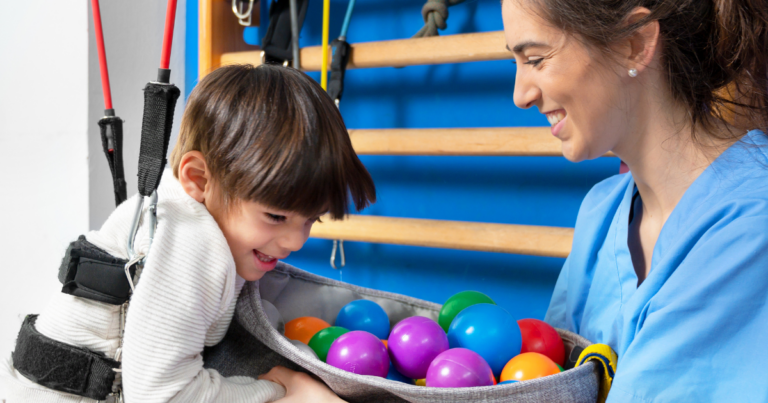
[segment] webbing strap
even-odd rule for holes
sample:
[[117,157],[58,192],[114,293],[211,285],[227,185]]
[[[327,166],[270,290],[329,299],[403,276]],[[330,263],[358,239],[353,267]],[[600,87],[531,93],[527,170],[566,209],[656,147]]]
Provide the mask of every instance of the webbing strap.
[[123,121],[119,117],[113,116],[107,116],[99,120],[98,124],[100,128],[103,150],[106,156],[112,176],[115,202],[117,206],[127,199],[126,185],[122,155],[123,141]]
[[[129,261],[116,258],[87,241],[84,236],[80,236],[77,241],[71,243],[62,261],[59,271],[59,281],[63,284],[62,292],[68,294],[114,305],[120,305],[128,301],[130,297],[131,288],[125,273],[125,266]],[[136,267],[134,264],[129,270],[132,277],[135,275]]]
[[[273,0],[270,5],[269,14],[270,21],[266,34],[262,41],[262,48],[265,53],[265,58],[268,63],[280,63],[293,60],[292,45],[292,38],[290,12],[290,0]],[[308,5],[308,0],[297,0],[297,17],[298,30],[300,31],[306,16]]]
[[114,369],[120,367],[118,362],[108,358],[102,354],[93,352],[86,349],[68,345],[47,337],[38,332],[34,326],[38,315],[28,315],[24,321],[18,336],[15,349],[12,355],[13,365],[16,370],[31,381],[48,388],[97,400],[105,400],[112,391],[112,387],[116,376]]
[[346,41],[338,38],[331,42],[331,46],[333,53],[331,64],[331,75],[327,91],[330,97],[335,101],[340,101],[343,93],[346,68],[349,60],[351,47]]
[[175,85],[150,82],[144,87],[144,104],[138,174],[139,192],[142,196],[150,196],[157,188],[167,161],[166,158],[173,120],[173,115],[176,102],[181,92]]

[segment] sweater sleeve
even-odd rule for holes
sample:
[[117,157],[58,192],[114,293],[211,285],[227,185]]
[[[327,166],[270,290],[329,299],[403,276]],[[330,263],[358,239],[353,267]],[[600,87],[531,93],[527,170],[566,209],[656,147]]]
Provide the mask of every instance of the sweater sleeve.
[[216,334],[222,317],[231,317],[231,305],[236,296],[237,277],[233,260],[225,238],[215,221],[202,205],[192,200],[174,199],[158,205],[158,227],[150,252],[129,308],[125,331],[123,353],[123,380],[126,399],[130,401],[150,402],[225,402],[229,403],[270,401],[283,397],[285,390],[275,383],[244,377],[225,378],[216,371],[203,368],[202,351],[211,330]]

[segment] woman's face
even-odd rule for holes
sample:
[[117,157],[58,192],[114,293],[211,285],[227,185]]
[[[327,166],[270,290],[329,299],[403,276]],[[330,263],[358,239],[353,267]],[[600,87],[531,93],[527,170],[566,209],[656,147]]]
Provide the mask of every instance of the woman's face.
[[506,41],[516,60],[517,69],[514,93],[514,101],[517,106],[525,109],[535,106],[546,115],[552,127],[552,134],[561,140],[563,153],[566,158],[575,162],[598,157],[613,149],[627,132],[630,98],[620,73],[622,69],[614,63],[598,56],[577,40],[548,24],[532,12],[525,9],[526,0],[503,0],[502,13]]

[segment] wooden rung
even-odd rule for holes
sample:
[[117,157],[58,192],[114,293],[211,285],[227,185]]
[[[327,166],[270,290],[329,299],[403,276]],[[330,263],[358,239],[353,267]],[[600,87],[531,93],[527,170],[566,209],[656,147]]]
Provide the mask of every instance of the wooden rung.
[[[351,44],[350,59],[347,68],[399,67],[403,66],[454,63],[508,59],[513,59],[513,54],[507,50],[503,31],[438,36],[423,38],[395,40]],[[319,71],[321,67],[321,46],[301,48],[301,69],[308,71]],[[246,51],[221,54],[221,64],[241,64],[245,63],[260,64],[260,51]]]
[[[510,127],[506,128],[461,128],[439,129],[360,129],[350,130],[349,134],[355,151],[361,155],[422,155],[443,156],[454,155],[473,156],[562,156],[561,141],[553,136],[549,127]],[[611,152],[605,156],[615,156]]]
[[484,223],[403,218],[358,215],[349,215],[344,221],[333,221],[328,217],[323,217],[322,223],[315,223],[309,236],[317,238],[430,247],[557,257],[567,257],[571,249],[573,234],[573,228]]

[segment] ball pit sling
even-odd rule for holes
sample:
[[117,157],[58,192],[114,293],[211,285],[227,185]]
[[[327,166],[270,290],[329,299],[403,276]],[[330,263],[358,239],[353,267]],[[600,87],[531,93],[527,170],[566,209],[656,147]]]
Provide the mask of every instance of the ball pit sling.
[[[267,372],[276,365],[311,374],[319,378],[341,397],[350,402],[519,402],[559,402],[597,402],[602,373],[601,367],[592,361],[557,374],[533,380],[503,385],[462,388],[439,388],[419,386],[378,377],[357,375],[331,366],[300,350],[269,324],[269,319],[262,308],[262,299],[274,305],[286,321],[305,316],[316,317],[333,324],[339,310],[353,300],[370,299],[384,308],[393,325],[410,316],[424,316],[437,321],[441,305],[401,295],[356,286],[315,275],[280,262],[274,270],[257,282],[250,282],[245,285],[237,303],[235,315],[225,338],[217,345],[206,349],[204,353],[205,367],[218,370],[224,376],[244,375],[254,377]],[[574,349],[579,351],[592,344],[587,340],[570,332],[558,330],[569,356]]]

